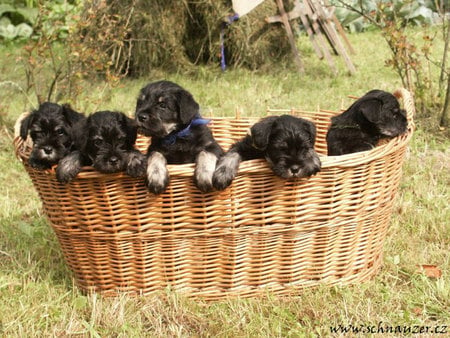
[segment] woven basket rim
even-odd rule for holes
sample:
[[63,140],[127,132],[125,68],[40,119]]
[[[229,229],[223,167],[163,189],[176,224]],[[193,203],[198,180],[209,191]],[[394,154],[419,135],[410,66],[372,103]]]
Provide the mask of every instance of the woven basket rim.
[[[338,156],[331,156],[319,154],[322,170],[339,167],[341,168],[357,166],[377,159],[387,155],[394,151],[400,146],[407,144],[412,136],[415,127],[413,119],[415,112],[414,102],[411,93],[407,90],[403,88],[399,88],[393,93],[397,98],[402,99],[408,123],[407,132],[389,140],[389,141],[370,150]],[[15,124],[14,131],[14,145],[16,156],[20,161],[27,161],[28,157],[23,151],[27,142],[31,142],[29,138],[24,141],[19,134],[21,120],[30,113],[26,112],[19,116]],[[242,162],[239,169],[239,173],[260,173],[262,174],[271,173],[271,170],[267,163],[264,159],[256,159]],[[109,179],[119,177],[129,177],[123,172],[108,174],[104,174],[97,171],[92,166],[85,166],[75,179],[85,179],[100,178]],[[192,176],[195,166],[194,162],[186,164],[168,164],[167,167],[171,176]],[[248,117],[236,116],[236,118],[211,116],[212,121],[216,120],[249,121],[257,121],[261,117]],[[293,108],[289,109],[272,109],[269,111],[284,112],[307,112],[303,110]],[[323,112],[338,115],[339,111],[321,110],[317,112],[309,112],[312,114],[319,114]],[[55,175],[56,169],[56,164],[53,168],[42,171],[49,175]]]
[[[89,293],[96,292],[112,297],[120,293],[147,294],[168,288],[184,294],[209,300],[235,296],[244,297],[256,296],[268,291],[278,294],[288,294],[310,286],[358,283],[375,274],[381,266],[384,242],[393,210],[394,200],[402,175],[402,169],[408,142],[414,130],[413,116],[414,108],[412,97],[406,90],[400,89],[394,93],[403,103],[408,119],[408,132],[390,140],[383,140],[380,145],[368,151],[339,156],[320,155],[323,170],[313,177],[293,180],[284,180],[274,175],[264,159],[242,162],[236,179],[228,189],[204,194],[197,189],[192,179],[194,164],[168,165],[172,181],[164,195],[149,194],[143,179],[135,179],[123,173],[102,174],[87,166],[69,185],[62,185],[56,180],[54,169],[45,171],[33,169],[28,162],[31,139],[23,140],[19,137],[20,117],[16,123],[14,147],[41,199],[43,210],[59,242],[65,259],[81,291]],[[218,141],[223,143],[225,149],[236,139],[241,137],[256,118],[237,117],[233,120],[225,117],[213,118],[221,121],[211,127]],[[316,151],[326,154],[325,134],[336,111],[307,112],[281,109],[268,111],[275,115],[291,112],[316,122],[317,134]],[[136,146],[143,151],[150,140],[140,137]]]

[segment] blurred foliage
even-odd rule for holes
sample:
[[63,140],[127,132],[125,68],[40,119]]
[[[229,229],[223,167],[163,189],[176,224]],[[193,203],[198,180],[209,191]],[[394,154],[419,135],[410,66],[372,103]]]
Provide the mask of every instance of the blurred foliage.
[[38,13],[34,25],[34,33],[22,48],[22,54],[18,61],[22,62],[25,70],[26,83],[26,92],[33,91],[38,102],[49,101],[59,101],[63,99],[70,102],[75,102],[78,96],[84,89],[84,79],[89,78],[93,79],[100,74],[104,76],[108,85],[113,85],[117,78],[110,73],[111,64],[107,56],[83,42],[80,32],[88,28],[88,20],[81,15],[84,8],[84,1],[75,1],[71,2],[63,1],[38,1]]
[[38,13],[37,8],[20,7],[16,7],[11,4],[0,4],[0,40],[8,41],[28,39],[32,35],[33,31],[32,27],[35,23]]
[[31,38],[36,39],[43,34],[53,34],[52,30],[58,30],[58,34],[54,36],[60,40],[64,39],[68,36],[70,27],[75,24],[72,14],[79,12],[81,8],[80,3],[83,1],[75,0],[70,1],[62,0],[45,1],[41,0],[11,1],[4,0],[0,7],[0,41],[8,42],[11,41],[24,41]]
[[[417,0],[413,1],[395,0],[349,0],[345,1],[331,0],[331,3],[336,6],[335,14],[339,21],[351,32],[360,32],[369,29],[377,28],[373,22],[365,17],[362,13],[372,13],[374,16],[374,20],[380,21],[386,19],[391,21],[395,20],[404,26],[409,24],[418,26],[426,24],[429,25],[433,23],[438,16],[438,1],[430,0]],[[349,9],[348,6],[358,10],[358,11]],[[343,2],[349,6],[342,5]],[[385,18],[380,18],[381,14]]]

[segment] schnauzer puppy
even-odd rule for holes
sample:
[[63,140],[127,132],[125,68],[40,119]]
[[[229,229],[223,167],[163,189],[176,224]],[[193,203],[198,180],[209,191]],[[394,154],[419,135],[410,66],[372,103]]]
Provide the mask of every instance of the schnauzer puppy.
[[57,168],[57,179],[61,182],[66,183],[73,179],[81,170],[82,166],[91,165],[98,171],[102,173],[113,173],[121,171],[125,171],[129,176],[135,177],[144,176],[145,172],[145,156],[136,149],[134,147],[137,135],[137,127],[134,120],[119,112],[101,111],[92,114],[82,123],[78,125],[77,132],[77,148],[80,151],[75,151],[61,160]]
[[41,103],[38,109],[31,112],[27,117],[22,120],[20,128],[20,137],[25,140],[29,133],[33,142],[32,150],[29,159],[29,163],[33,168],[40,169],[49,169],[52,165],[56,164],[74,148],[74,140],[73,129],[75,124],[85,118],[84,115],[73,110],[67,105],[61,105],[49,102]]
[[320,171],[321,167],[321,163],[317,154],[314,149],[316,130],[314,124],[304,119],[288,115],[274,116],[264,118],[252,126],[248,134],[241,140],[232,145],[230,149],[219,161],[213,176],[213,185],[218,190],[222,190],[229,186],[237,174],[239,167],[241,161],[261,158],[265,158],[276,175],[286,179],[308,177],[313,175]]
[[377,142],[382,138],[390,138],[395,137],[405,132],[407,128],[407,121],[405,115],[405,111],[401,109],[398,101],[395,96],[387,92],[379,90],[372,90],[356,101],[345,111],[341,114],[332,118],[330,127],[326,136],[328,149],[328,155],[340,155],[369,150],[376,146]]
[[147,174],[146,181],[149,191],[155,194],[163,193],[169,184],[169,174],[165,164],[179,164],[195,162],[194,182],[201,192],[208,192],[212,190],[212,178],[218,158],[223,154],[223,150],[214,139],[210,130],[207,126],[208,120],[202,119],[199,114],[199,106],[190,93],[175,83],[167,81],[160,81],[149,84],[141,89],[137,102],[135,117],[140,133],[153,138],[147,153]]

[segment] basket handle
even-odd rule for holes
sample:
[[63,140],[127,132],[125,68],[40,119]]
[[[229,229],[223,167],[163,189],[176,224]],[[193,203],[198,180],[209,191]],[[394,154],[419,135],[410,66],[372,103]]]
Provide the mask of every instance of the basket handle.
[[31,143],[31,140],[28,136],[26,140],[21,139],[20,132],[21,124],[23,119],[31,113],[27,112],[23,112],[18,118],[15,123],[14,128],[14,139],[13,143],[14,143],[15,154],[17,158],[19,161],[23,161],[22,156],[21,158],[20,153],[19,149],[24,145],[22,144],[27,144]]
[[413,129],[415,128],[414,119],[415,111],[415,107],[412,93],[406,89],[404,88],[400,88],[396,90],[395,90],[393,94],[397,99],[402,99],[404,108],[406,112],[406,116],[408,123],[408,127]]

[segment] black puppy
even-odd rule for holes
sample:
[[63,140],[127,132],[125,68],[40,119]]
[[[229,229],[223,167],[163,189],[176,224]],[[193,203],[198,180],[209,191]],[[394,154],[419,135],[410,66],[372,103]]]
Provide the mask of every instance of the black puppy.
[[328,149],[328,155],[340,155],[369,150],[376,146],[377,142],[382,138],[390,138],[395,137],[405,132],[407,127],[407,121],[405,115],[405,111],[401,109],[398,101],[395,96],[387,92],[379,90],[371,90],[351,105],[346,111],[339,115],[332,118],[330,127],[326,137]]
[[100,172],[105,173],[113,173],[125,170],[127,174],[133,177],[143,176],[145,173],[145,156],[136,149],[134,147],[137,135],[137,127],[134,120],[119,112],[103,111],[99,111],[89,116],[84,122],[77,125],[77,151],[75,151],[61,160],[56,172],[57,178],[60,182],[68,182],[74,178],[80,171],[83,165],[91,165]]
[[316,130],[314,124],[304,119],[288,115],[281,116],[273,116],[265,118],[252,126],[249,133],[243,139],[232,145],[230,149],[219,161],[213,177],[213,184],[216,189],[222,190],[229,186],[236,175],[241,161],[261,158],[265,158],[276,175],[283,178],[299,178],[312,176],[321,170],[321,164],[318,156],[314,149]]
[[165,164],[196,163],[194,182],[201,192],[207,192],[212,190],[212,178],[218,158],[223,155],[223,151],[216,141],[207,125],[209,121],[201,118],[199,114],[199,106],[190,93],[175,83],[168,81],[160,81],[149,84],[141,89],[137,102],[135,117],[140,131],[144,135],[153,137],[147,153],[147,187],[154,194],[162,193],[166,188],[169,182],[169,174]]
[[32,151],[29,158],[29,162],[32,167],[38,169],[49,169],[52,165],[56,164],[74,148],[73,126],[79,121],[84,119],[84,115],[71,109],[69,105],[61,105],[49,102],[41,103],[38,109],[33,111],[25,118],[21,121],[20,134],[21,138],[25,140],[29,132],[33,143]]

